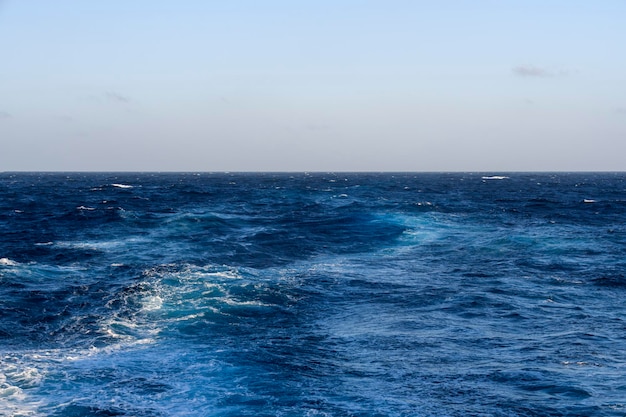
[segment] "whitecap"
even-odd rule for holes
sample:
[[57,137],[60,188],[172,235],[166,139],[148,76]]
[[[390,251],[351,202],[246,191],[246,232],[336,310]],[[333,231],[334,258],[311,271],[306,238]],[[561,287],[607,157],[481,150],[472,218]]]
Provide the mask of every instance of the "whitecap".
[[18,265],[18,263],[8,258],[0,258],[0,265],[5,266],[14,266]]
[[216,300],[224,303],[230,306],[246,306],[267,307],[272,307],[272,304],[268,304],[258,300],[240,301],[228,296],[224,297],[220,297],[216,298]]
[[583,203],[595,203],[596,201],[597,200],[589,199],[585,199],[584,198]]
[[78,210],[82,210],[91,211],[96,210],[96,208],[84,206],[82,205],[75,208]]
[[19,383],[21,387],[32,387],[41,384],[44,378],[44,373],[36,367],[30,366],[26,366],[20,369],[16,369],[12,375],[12,380]]
[[[38,402],[30,400],[22,388],[17,385],[18,382],[23,383],[26,388],[35,386],[39,384],[43,378],[42,374],[35,368],[29,368],[22,370],[14,365],[3,364],[3,368],[4,373],[0,372],[0,413],[8,413],[5,415],[26,417],[39,415],[36,413]],[[1,359],[7,359],[6,356]]]
[[6,384],[2,384],[4,385],[0,388],[0,398],[8,398],[20,400],[24,400],[25,396],[20,388],[16,386]]
[[153,311],[161,309],[163,305],[163,301],[161,297],[157,295],[153,296],[151,296],[145,297],[142,301],[142,310],[147,311]]
[[204,273],[199,271],[196,275],[199,277],[203,277],[204,276],[209,277],[213,277],[231,279],[238,279],[242,278],[240,274],[233,270],[225,270],[227,271],[209,272]]
[[140,237],[129,237],[131,238],[97,241],[84,241],[80,242],[66,241],[62,241],[56,242],[56,245],[60,247],[67,247],[81,249],[105,251],[108,250],[116,250],[136,244],[142,244],[149,241],[147,239]]
[[131,185],[122,184],[116,183],[114,183],[110,185],[117,188],[127,189],[132,188],[134,187]]
[[484,180],[500,180],[509,179],[509,177],[507,176],[482,176],[481,178]]

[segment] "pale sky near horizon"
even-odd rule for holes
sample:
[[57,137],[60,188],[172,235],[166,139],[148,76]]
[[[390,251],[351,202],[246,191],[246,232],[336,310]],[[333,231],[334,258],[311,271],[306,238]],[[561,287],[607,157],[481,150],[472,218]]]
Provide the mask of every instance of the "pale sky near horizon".
[[626,0],[500,0],[374,1],[340,0],[290,1],[285,0],[159,1],[0,0],[0,171],[542,171],[626,171]]

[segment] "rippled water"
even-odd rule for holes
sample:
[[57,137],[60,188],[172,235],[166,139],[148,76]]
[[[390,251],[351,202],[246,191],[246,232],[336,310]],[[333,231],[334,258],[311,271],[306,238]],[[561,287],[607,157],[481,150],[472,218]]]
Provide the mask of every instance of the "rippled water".
[[0,183],[0,414],[14,416],[626,416],[626,174],[561,174],[321,174],[94,174],[2,173]]

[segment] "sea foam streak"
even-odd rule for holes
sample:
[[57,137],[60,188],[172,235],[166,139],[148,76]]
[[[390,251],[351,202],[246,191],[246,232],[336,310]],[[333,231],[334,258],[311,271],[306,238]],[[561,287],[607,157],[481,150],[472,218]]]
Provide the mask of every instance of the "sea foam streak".
[[508,179],[511,177],[505,176],[482,176],[481,178],[484,180],[501,180]]

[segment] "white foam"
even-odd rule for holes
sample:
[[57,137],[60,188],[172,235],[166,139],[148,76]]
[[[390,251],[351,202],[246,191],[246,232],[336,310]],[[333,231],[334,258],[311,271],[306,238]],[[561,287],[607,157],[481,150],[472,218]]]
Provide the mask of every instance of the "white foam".
[[84,206],[82,205],[75,208],[78,210],[82,210],[91,211],[96,210],[96,208]]
[[11,398],[16,399],[23,400],[25,397],[22,390],[18,387],[6,384],[2,384],[4,385],[0,388],[0,398]]
[[0,258],[0,266],[17,266],[18,264],[17,262],[12,260],[8,258]]
[[242,279],[241,275],[235,270],[224,270],[226,271],[208,272],[203,272],[199,271],[194,273],[195,276],[199,278],[210,277],[218,278],[235,279]]
[[0,387],[0,415],[10,417],[42,417],[45,415],[38,412],[38,409],[42,402],[30,400],[23,391],[17,387],[12,387],[4,388]]
[[148,240],[142,237],[130,237],[132,238],[122,239],[98,241],[85,241],[81,242],[63,241],[56,242],[56,245],[63,247],[67,247],[91,250],[113,250],[126,247],[135,244],[141,244],[147,242]]
[[157,295],[158,296],[153,296],[145,297],[142,301],[142,310],[147,311],[153,311],[161,309],[163,305],[163,301],[161,297]]
[[271,307],[273,304],[269,304],[256,300],[246,301],[242,301],[236,300],[230,297],[219,297],[215,299],[230,306],[246,306],[267,307]]
[[583,203],[595,203],[596,201],[597,200],[589,199],[585,199],[584,198]]
[[509,177],[507,176],[482,176],[482,179],[485,180],[500,180],[509,179]]
[[5,415],[13,417],[27,417],[39,415],[37,409],[40,403],[30,399],[23,388],[29,388],[39,385],[42,381],[44,376],[38,369],[31,366],[23,367],[21,363],[15,363],[15,360],[9,355],[3,355],[2,360],[2,372],[0,372],[0,415]]
[[[199,318],[203,317],[203,313],[194,313],[196,314],[191,314],[176,318],[171,319],[172,322],[178,322],[182,321],[195,320]],[[217,313],[219,312],[219,310],[215,308],[209,308],[212,312]]]
[[153,336],[158,335],[161,330],[160,328],[136,321],[136,319],[127,319],[116,317],[101,323],[100,327],[100,331],[110,337],[119,341],[117,344],[110,345],[105,348],[91,348],[90,354],[96,352],[92,349],[99,349],[120,350],[126,347],[132,346],[136,344],[145,344],[154,342]]
[[134,187],[131,185],[122,184],[116,183],[114,183],[110,185],[117,188],[127,189],[132,188]]
[[[100,322],[101,331],[116,340],[104,347],[91,347],[75,349],[38,349],[30,351],[14,352],[0,352],[0,416],[23,417],[37,417],[47,415],[41,412],[42,408],[52,406],[47,400],[48,395],[38,396],[41,387],[49,383],[48,378],[54,379],[68,370],[68,367],[82,366],[81,363],[92,361],[108,361],[111,354],[130,350],[141,349],[156,343],[154,336],[160,330],[148,322],[138,320],[134,317],[127,319],[114,316],[111,320]],[[159,304],[158,297],[147,297],[142,300],[145,308],[149,309]],[[63,403],[57,403],[54,408],[62,408]],[[55,400],[63,400],[64,392]]]
[[44,377],[44,373],[38,369],[32,366],[28,366],[17,370],[11,375],[13,380],[18,383],[23,387],[30,387],[38,385],[43,381]]

